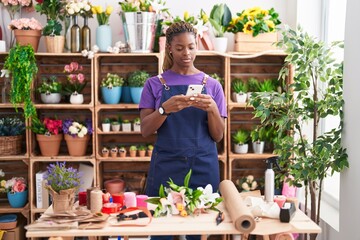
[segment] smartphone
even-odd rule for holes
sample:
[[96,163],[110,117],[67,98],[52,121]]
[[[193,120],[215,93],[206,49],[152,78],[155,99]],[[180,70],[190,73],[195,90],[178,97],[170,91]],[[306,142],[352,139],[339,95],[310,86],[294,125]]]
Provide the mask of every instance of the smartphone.
[[189,85],[186,93],[186,96],[193,96],[195,94],[201,94],[203,87],[203,85],[191,85],[193,84]]

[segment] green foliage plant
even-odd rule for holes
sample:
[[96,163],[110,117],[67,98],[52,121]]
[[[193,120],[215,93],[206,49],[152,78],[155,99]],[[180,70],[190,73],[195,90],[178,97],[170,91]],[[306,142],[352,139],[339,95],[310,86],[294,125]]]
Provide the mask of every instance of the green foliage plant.
[[[278,131],[277,139],[281,137],[281,141],[277,140],[275,146],[275,153],[279,155],[281,164],[294,179],[288,182],[297,186],[305,185],[305,210],[307,214],[308,205],[307,198],[310,193],[310,215],[312,220],[319,224],[320,217],[322,189],[323,181],[326,177],[349,167],[346,150],[342,147],[341,138],[343,123],[343,64],[336,62],[332,56],[334,48],[343,46],[341,42],[335,42],[328,45],[310,36],[300,28],[293,30],[287,27],[282,32],[283,38],[278,45],[284,48],[287,55],[285,59],[286,65],[281,69],[279,78],[285,81],[291,73],[293,68],[293,82],[281,93],[274,93],[270,99],[263,98],[259,95],[251,100],[255,116],[260,118],[262,124],[274,126]],[[336,116],[340,121],[336,127],[323,133],[319,131],[319,123],[329,116]],[[307,124],[312,126],[311,134],[309,138],[304,135]],[[311,239],[316,239],[316,234],[311,234]],[[284,137],[284,132],[289,133]]]
[[145,145],[140,145],[136,148],[140,151],[145,151],[147,149]]
[[109,118],[104,118],[102,123],[107,124],[107,123],[111,123],[111,119]]
[[232,18],[231,12],[229,8],[225,3],[220,3],[222,4],[215,4],[212,9],[209,18],[209,20],[213,28],[215,37],[224,37],[224,33],[226,32]]
[[61,93],[62,89],[62,86],[61,82],[58,81],[56,76],[51,76],[48,78],[44,77],[42,78],[42,82],[38,88],[37,89],[38,92],[41,93],[47,94],[52,93]]
[[36,115],[36,109],[31,98],[33,77],[34,78],[38,71],[33,47],[29,45],[25,46],[21,46],[17,44],[15,47],[11,48],[7,57],[5,61],[4,68],[11,72],[11,82],[10,101],[17,110],[19,104],[24,103],[24,114],[26,119]]
[[248,84],[245,82],[244,82],[240,79],[237,78],[232,81],[232,90],[236,93],[244,93],[248,92]]
[[110,88],[115,87],[119,87],[123,85],[124,81],[124,79],[117,74],[107,73],[106,77],[102,79],[101,85],[99,86],[104,87]]
[[25,124],[23,120],[18,117],[2,117],[4,118],[0,118],[0,136],[15,136],[22,135],[25,131]]
[[250,135],[249,131],[242,129],[237,130],[233,135],[232,138],[235,144],[241,144],[239,145],[246,144],[249,140]]
[[276,86],[274,81],[271,79],[265,79],[264,81],[259,83],[259,91],[262,92],[273,92],[277,90],[277,86]]
[[129,147],[129,151],[136,151],[138,149],[137,146],[133,145],[132,145]]
[[60,36],[61,34],[62,27],[61,23],[64,19],[64,14],[59,14],[62,9],[63,9],[65,5],[65,1],[57,0],[45,0],[41,1],[37,1],[37,3],[35,6],[35,10],[41,14],[41,15],[45,14],[47,19],[47,23],[46,25],[43,29],[43,35],[46,36],[55,36],[53,35]]
[[128,79],[128,83],[130,87],[143,87],[146,80],[150,77],[149,73],[148,73],[145,71],[137,70],[139,71],[135,71],[129,75]]
[[259,92],[260,86],[259,80],[253,77],[249,78],[247,83],[248,85],[248,91],[251,92]]

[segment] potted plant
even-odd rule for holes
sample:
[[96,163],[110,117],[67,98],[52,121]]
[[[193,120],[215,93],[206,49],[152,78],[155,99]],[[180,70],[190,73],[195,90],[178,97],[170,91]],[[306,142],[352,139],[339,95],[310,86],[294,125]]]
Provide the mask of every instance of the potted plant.
[[106,157],[108,157],[110,152],[108,147],[104,146],[101,151],[102,155],[102,157],[108,158]]
[[253,175],[249,175],[247,176],[236,180],[236,185],[239,191],[245,192],[252,191],[256,190],[258,186],[257,181],[255,180]]
[[9,180],[6,181],[5,185],[5,189],[7,193],[7,196],[10,206],[14,208],[21,208],[25,206],[28,200],[28,190],[26,180],[22,177],[14,177]]
[[38,48],[39,41],[41,37],[41,33],[42,27],[41,23],[34,18],[21,18],[19,19],[13,19],[10,23],[8,27],[10,30],[14,30],[14,34],[16,39],[17,44],[21,45],[22,46],[27,46],[29,43],[35,52],[37,52]]
[[257,92],[261,91],[259,90],[260,88],[258,79],[253,77],[250,77],[247,82],[248,87],[248,91],[247,95],[248,93],[247,99],[249,100],[251,97],[253,92]]
[[130,157],[136,157],[137,150],[137,146],[133,145],[132,144],[129,148],[129,151]]
[[122,122],[122,131],[125,132],[131,132],[131,124],[130,120],[126,119],[125,118]]
[[[288,178],[289,183],[298,186],[305,185],[306,196],[310,194],[311,207],[307,207],[307,201],[305,201],[305,213],[310,209],[311,220],[319,224],[320,219],[321,201],[323,182],[325,177],[336,172],[340,172],[348,166],[347,154],[341,143],[341,133],[343,125],[343,77],[343,65],[332,58],[333,51],[342,43],[334,43],[329,45],[310,36],[299,28],[293,31],[287,27],[282,33],[284,38],[279,42],[279,47],[284,47],[287,55],[284,66],[280,72],[280,79],[285,82],[289,74],[293,74],[293,83],[281,93],[275,92],[268,101],[260,95],[253,99],[251,103],[255,110],[255,115],[259,117],[263,126],[273,125],[278,132],[275,141],[275,153],[279,155],[280,164],[294,179]],[[337,116],[340,120],[338,125],[329,131],[323,133],[319,132],[319,122],[329,116]],[[303,134],[308,124],[312,125],[311,131],[312,141]],[[283,137],[284,132],[290,133],[290,136]],[[293,66],[293,72],[288,70],[289,65]],[[312,234],[311,239],[317,238]],[[327,86],[321,90],[320,86]]]
[[60,102],[61,101],[61,97],[62,85],[61,83],[57,81],[57,77],[53,75],[48,78],[44,77],[42,78],[42,82],[38,88],[37,89],[37,90],[40,94],[42,102],[48,104],[55,104]]
[[248,147],[249,135],[250,137],[249,131],[243,129],[239,129],[234,133],[232,137],[234,144],[234,152],[236,153],[243,154],[248,153]]
[[118,149],[116,146],[113,146],[110,151],[110,154],[112,158],[116,158],[117,157]]
[[147,153],[150,158],[152,155],[152,154],[154,147],[153,145],[149,144],[147,147]]
[[129,75],[128,80],[128,81],[130,88],[131,97],[134,103],[138,104],[140,101],[140,99],[144,84],[146,80],[150,77],[149,73],[148,73],[145,71],[137,70],[139,71],[135,71]]
[[102,131],[105,132],[110,132],[111,122],[110,118],[104,118],[102,122]]
[[4,64],[4,69],[10,70],[11,76],[11,83],[10,100],[16,109],[19,104],[24,103],[24,114],[26,119],[36,115],[36,109],[32,101],[31,95],[32,87],[32,83],[34,76],[36,76],[38,70],[34,52],[34,49],[30,46],[24,46],[16,45],[15,47],[11,48],[9,53]]
[[49,191],[52,198],[52,205],[54,213],[59,213],[71,210],[73,210],[73,207],[75,199],[75,194],[76,190],[80,187],[81,181],[81,173],[76,169],[72,167],[66,168],[66,162],[61,163],[57,162],[47,165],[47,171],[44,178],[47,182],[47,187]]
[[39,145],[40,151],[42,156],[58,156],[62,139],[63,139],[62,128],[62,120],[49,118],[44,118],[42,121],[36,117],[31,118],[31,123],[30,130],[36,134],[36,139]]
[[248,86],[246,82],[244,82],[240,79],[237,79],[237,78],[232,81],[233,99],[235,102],[240,103],[245,103],[247,99]]
[[235,51],[244,51],[246,52],[263,51],[275,48],[276,47],[272,44],[277,41],[276,26],[280,24],[279,15],[273,8],[269,9],[263,9],[259,7],[253,7],[240,12],[236,13],[237,17],[232,20],[227,30],[227,31],[235,34],[235,45],[234,47]]
[[215,4],[212,8],[209,18],[209,22],[211,23],[215,37],[214,48],[217,51],[222,52],[226,52],[227,48],[227,38],[224,37],[224,33],[225,33],[232,19],[232,15],[230,10],[228,6],[224,3],[220,3],[222,4]]
[[146,153],[146,146],[144,145],[139,145],[137,148],[137,149],[139,153],[139,157],[145,157]]
[[274,92],[278,90],[277,88],[278,86],[276,84],[274,79],[265,79],[264,81],[260,82],[259,83],[259,92],[264,93],[269,93]]
[[255,154],[263,154],[264,150],[265,142],[265,127],[258,127],[253,130],[252,130],[250,134],[252,142],[252,147]]
[[35,10],[41,14],[39,15],[46,15],[47,20],[47,24],[43,29],[43,34],[45,37],[45,43],[47,52],[54,53],[62,53],[64,48],[65,37],[61,35],[62,27],[60,21],[64,21],[64,14],[59,14],[63,9],[65,5],[65,1],[53,0],[36,0]]
[[102,79],[101,86],[100,84],[102,96],[104,103],[109,104],[116,104],[120,102],[122,91],[122,86],[124,82],[123,78],[122,78],[117,74],[115,74],[107,73],[106,77]]
[[111,130],[115,132],[121,131],[120,130],[120,123],[118,121],[114,120],[112,121],[111,122]]
[[122,158],[126,157],[126,152],[127,152],[125,147],[123,146],[119,146],[118,149],[119,153],[119,157]]
[[93,132],[92,122],[91,119],[86,119],[84,122],[76,121],[72,119],[65,119],[63,122],[63,132],[65,135],[65,139],[69,153],[70,156],[84,156],[86,153],[87,148],[89,140],[90,140],[90,136]]
[[141,125],[140,118],[138,117],[134,119],[133,122],[133,130],[136,132],[140,132],[141,130]]
[[210,77],[216,80],[222,85],[222,86],[224,90],[224,83],[225,85],[224,78],[220,76],[216,73],[211,73],[213,74],[209,74]]
[[72,62],[69,64],[65,65],[64,70],[65,73],[68,73],[67,80],[66,84],[65,84],[63,89],[65,94],[70,97],[69,101],[73,104],[82,104],[84,100],[83,94],[80,93],[84,90],[84,89],[87,83],[85,79],[85,75],[80,72],[83,70],[83,66],[81,65],[77,62]]
[[22,143],[23,135],[25,132],[25,125],[24,120],[20,119],[19,117],[15,117],[9,116],[10,117],[6,117],[0,118],[0,156],[16,155],[20,154],[22,151]]

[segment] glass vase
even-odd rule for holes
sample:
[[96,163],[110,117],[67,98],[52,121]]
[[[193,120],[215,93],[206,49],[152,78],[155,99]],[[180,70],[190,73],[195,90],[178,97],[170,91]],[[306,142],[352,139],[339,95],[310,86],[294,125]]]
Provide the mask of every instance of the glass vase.
[[71,30],[70,32],[71,26],[71,17],[69,16],[65,16],[64,21],[64,39],[65,37],[64,45],[64,49],[66,52],[70,52],[71,50]]
[[111,27],[108,25],[101,25],[96,28],[96,44],[101,52],[107,52],[108,47],[111,47],[112,45],[112,36]]
[[91,48],[91,31],[88,25],[88,17],[86,16],[84,16],[84,24],[81,30],[81,50],[88,50],[88,52]]
[[78,24],[78,16],[73,16],[73,24],[71,28],[71,52],[73,53],[77,53],[81,51],[81,39],[80,30],[81,30],[79,25]]

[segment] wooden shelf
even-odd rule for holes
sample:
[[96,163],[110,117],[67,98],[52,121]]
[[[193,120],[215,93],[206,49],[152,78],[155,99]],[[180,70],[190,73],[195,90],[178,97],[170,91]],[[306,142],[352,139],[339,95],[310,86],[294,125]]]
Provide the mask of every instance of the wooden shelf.
[[124,131],[115,131],[117,132],[112,131],[108,132],[103,132],[102,130],[98,129],[97,130],[97,134],[102,135],[138,135],[140,134],[141,136],[141,132],[139,131],[132,131],[128,132]]
[[100,104],[95,107],[99,110],[106,109],[138,109],[138,104],[128,104],[124,103],[116,104],[104,104],[98,103]]
[[91,109],[93,108],[93,104],[68,104],[64,103],[66,104],[35,104],[35,107],[38,109],[59,109],[57,110],[66,109],[75,109],[73,110],[80,109]]
[[136,162],[143,161],[148,162],[150,161],[150,157],[132,157],[128,156],[126,157],[122,157],[124,158],[118,157],[114,158],[110,157],[97,157],[97,159],[101,162],[105,161],[110,162],[116,162],[120,161],[127,162]]
[[251,153],[243,154],[239,154],[229,153],[229,157],[230,161],[234,160],[235,159],[265,159],[270,157],[275,156],[275,154],[269,153],[259,154]]

